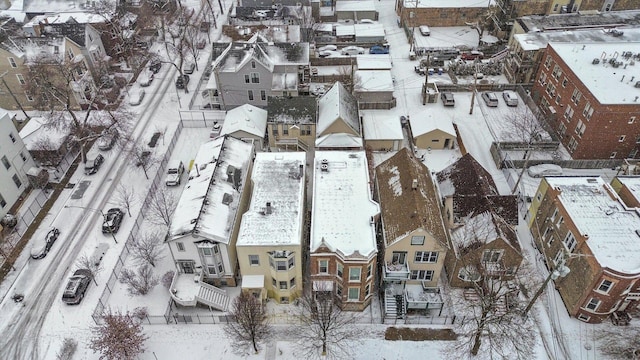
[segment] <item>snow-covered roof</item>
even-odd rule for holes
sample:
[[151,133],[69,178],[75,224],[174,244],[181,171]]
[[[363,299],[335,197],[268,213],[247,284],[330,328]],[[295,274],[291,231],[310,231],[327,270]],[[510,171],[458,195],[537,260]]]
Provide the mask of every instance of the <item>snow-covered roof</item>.
[[627,187],[627,188],[636,200],[636,201],[640,202],[640,176],[618,176],[617,178],[620,182],[622,184]]
[[[571,70],[596,98],[602,104],[636,104],[637,96],[640,96],[640,89],[635,87],[636,81],[632,81],[637,75],[636,66],[627,66],[633,59],[629,57],[623,58],[622,54],[626,52],[630,54],[640,53],[640,42],[633,43],[623,42],[608,42],[606,43],[548,43]],[[615,67],[609,62],[611,60],[617,61],[620,65]],[[592,63],[595,58],[600,60],[598,64]]]
[[384,25],[381,23],[370,24],[365,23],[361,24],[355,24],[353,25],[355,32],[356,38],[365,37],[379,37],[383,38],[385,35]]
[[379,206],[372,198],[370,187],[370,180],[367,159],[364,151],[316,151],[314,162],[314,177],[310,248],[312,252],[316,250],[323,244],[332,251],[339,252],[344,256],[369,257],[374,255],[377,251],[375,229],[375,223],[371,220],[381,212]]
[[220,134],[224,135],[228,134],[232,135],[237,132],[243,132],[251,134],[261,138],[265,136],[267,117],[267,111],[249,104],[244,104],[227,112]]
[[315,142],[316,148],[346,148],[350,149],[355,148],[363,148],[363,138],[349,134],[343,133],[336,133],[334,134],[328,134],[317,138]]
[[252,174],[252,195],[250,207],[243,215],[236,246],[244,246],[257,245],[261,246],[300,245],[303,231],[304,205],[305,174],[306,152],[269,152],[256,154]]
[[440,130],[450,135],[455,137],[456,133],[451,118],[438,116],[434,112],[427,109],[425,109],[416,114],[412,114],[409,120],[411,125],[413,136],[416,137],[429,133],[435,130]]
[[336,26],[335,33],[336,31],[336,36],[341,37],[347,36],[351,36],[355,35],[355,29],[353,25],[343,24],[341,24]]
[[379,54],[371,55],[370,53],[365,55],[357,55],[357,66],[358,70],[390,70],[392,67],[392,63],[391,59],[389,55]]
[[253,145],[229,136],[223,136],[202,144],[194,160],[193,166],[189,173],[189,179],[184,188],[174,212],[169,231],[168,241],[177,239],[189,234],[198,235],[206,239],[222,243],[229,244],[232,229],[238,208],[240,197],[245,188],[245,182],[253,155]]
[[365,11],[376,11],[375,4],[373,0],[363,0],[359,1],[343,0],[338,0],[335,4],[335,12],[342,12]]
[[[531,51],[545,48],[549,42],[572,43],[597,42],[608,42],[612,40],[612,35],[610,31],[603,29],[576,29],[578,30],[558,31],[535,32],[520,34],[515,34],[513,37],[524,51]],[[624,28],[623,35],[615,38],[616,42],[640,42],[640,28]]]
[[495,4],[493,0],[486,1],[468,0],[450,0],[446,1],[438,0],[417,0],[417,5],[415,0],[404,0],[404,7],[407,8],[471,8],[485,8],[489,6]]
[[284,124],[315,124],[317,120],[317,97],[307,96],[285,97],[283,96],[273,97],[269,96],[268,99],[267,111],[268,111],[267,123]]
[[560,191],[557,198],[570,217],[575,226],[582,235],[587,235],[589,239],[585,242],[601,266],[624,273],[631,273],[636,274],[640,272],[640,237],[637,232],[640,228],[640,215],[636,209],[627,209],[611,187],[601,177],[545,177],[549,186]]
[[355,72],[356,79],[355,84],[355,90],[358,92],[393,92],[394,88],[393,79],[390,70],[359,70]]
[[369,110],[369,111],[362,111],[364,139],[367,140],[401,140],[404,138],[401,124],[399,118],[391,115],[385,110]]
[[640,25],[640,10],[627,10],[625,11],[618,11],[600,12],[593,14],[588,14],[577,12],[568,14],[544,15],[535,15],[519,17],[515,21],[527,32],[554,31],[574,28],[627,26],[634,25]]
[[68,132],[56,128],[47,124],[46,120],[40,117],[33,117],[28,121],[20,131],[19,134],[28,150],[38,150],[38,148],[46,142],[50,150],[58,150],[68,136]]
[[317,134],[321,134],[336,121],[342,120],[358,134],[361,134],[360,123],[358,115],[358,106],[355,98],[347,90],[342,83],[338,81],[322,96],[318,102],[318,113]]
[[218,67],[219,71],[230,72],[235,72],[246,64],[251,59],[256,59],[272,72],[276,66],[289,65],[308,65],[309,61],[309,44],[292,42],[290,43],[267,43],[245,42],[234,42],[228,51],[224,52],[221,56]]

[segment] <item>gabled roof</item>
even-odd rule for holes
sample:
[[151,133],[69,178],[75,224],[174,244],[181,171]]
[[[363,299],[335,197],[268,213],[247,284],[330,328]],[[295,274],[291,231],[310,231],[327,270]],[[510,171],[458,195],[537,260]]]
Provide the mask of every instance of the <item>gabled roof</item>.
[[69,134],[69,132],[50,125],[45,118],[38,117],[33,117],[28,121],[20,131],[19,134],[23,141],[27,150],[58,150],[64,143]]
[[168,241],[178,239],[190,234],[221,243],[230,244],[231,232],[238,208],[240,198],[246,187],[244,183],[253,157],[253,145],[229,136],[224,136],[205,143],[200,148],[194,160],[192,169],[189,173],[189,179],[184,188],[174,212],[169,230]]
[[87,26],[91,25],[78,23],[72,18],[67,22],[63,23],[47,24],[41,24],[42,29],[42,33],[46,34],[64,36],[66,37],[81,47],[85,47],[86,43],[85,35]]
[[512,227],[505,223],[503,219],[490,211],[486,211],[466,218],[463,225],[451,231],[451,238],[455,253],[459,256],[463,256],[470,252],[490,243],[499,238],[502,239],[516,251],[520,254],[521,248],[515,231]]
[[439,206],[438,196],[428,168],[414,157],[407,149],[403,148],[376,168],[376,178],[385,236],[386,247],[415,230],[422,229],[428,232],[438,241],[444,244],[446,240],[445,230]]
[[359,118],[357,101],[353,95],[346,89],[342,83],[338,81],[322,96],[318,102],[318,106],[319,110],[318,115],[317,134],[321,134],[335,122],[341,120],[345,122],[349,127],[353,129],[355,133],[361,135],[361,131]]
[[428,110],[423,110],[413,114],[412,114],[409,120],[413,136],[418,137],[436,130],[439,130],[455,137],[457,136],[453,124],[452,118],[442,116],[442,112],[437,114],[435,112]]
[[219,71],[230,72],[236,72],[246,64],[251,58],[257,61],[272,72],[276,66],[287,65],[308,65],[309,61],[309,43],[261,43],[255,42],[256,37],[253,37],[254,42],[236,42],[232,44],[229,51],[223,54],[218,67]]
[[491,195],[487,196],[479,195],[463,195],[459,196],[455,194],[452,196],[453,204],[453,212],[455,217],[465,217],[471,214],[476,214],[488,211],[492,211],[497,215],[504,219],[507,223],[513,226],[517,226],[519,221],[518,216],[518,209],[517,196],[513,195]]
[[316,148],[346,148],[344,149],[363,148],[363,139],[360,137],[354,136],[350,134],[339,133],[337,134],[329,134],[316,138],[315,144]]
[[282,97],[268,97],[267,114],[267,123],[286,124],[315,124],[317,121],[317,109],[318,105],[316,97],[308,96]]
[[467,153],[457,161],[436,174],[439,185],[440,192],[443,197],[454,195],[498,195],[497,188],[490,174],[475,160],[471,154]]
[[362,111],[364,139],[367,140],[398,140],[402,141],[404,139],[402,127],[401,123],[397,116],[390,116],[387,111],[381,110],[367,110]]
[[222,135],[233,134],[240,131],[254,135],[261,138],[265,136],[267,117],[267,111],[249,104],[244,104],[227,112],[220,134]]

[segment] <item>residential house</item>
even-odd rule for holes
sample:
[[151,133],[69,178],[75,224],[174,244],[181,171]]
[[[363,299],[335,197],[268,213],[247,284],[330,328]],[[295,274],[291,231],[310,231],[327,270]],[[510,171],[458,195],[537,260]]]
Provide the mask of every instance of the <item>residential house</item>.
[[396,106],[396,99],[393,95],[394,87],[394,82],[390,70],[358,70],[355,72],[354,91],[354,95],[357,101],[360,109],[390,109]]
[[636,158],[640,156],[638,138],[640,131],[640,102],[638,104],[640,81],[634,80],[636,76],[633,66],[628,65],[635,62],[633,55],[640,52],[640,42],[624,43],[611,41],[604,43],[550,43],[545,50],[544,61],[538,72],[532,91],[532,97],[540,106],[541,112],[547,117],[547,121],[574,159],[615,159]]
[[269,147],[273,149],[277,148],[279,149],[299,151],[300,150],[306,151],[314,147],[316,136],[316,130],[318,103],[316,97],[302,96],[296,97],[269,97],[267,111],[267,135]]
[[543,177],[529,210],[528,223],[537,248],[542,254],[550,270],[560,270],[566,267],[570,270],[566,276],[555,278],[555,285],[570,315],[584,322],[599,323],[611,317],[614,323],[629,323],[628,312],[637,308],[640,297],[640,243],[639,239],[640,215],[637,208],[627,206],[608,183],[599,177],[581,177]]
[[0,129],[3,129],[0,135],[0,161],[2,164],[0,167],[0,218],[7,214],[12,207],[19,199],[29,186],[27,174],[35,165],[33,160],[13,123],[14,115],[5,110],[0,109]]
[[322,150],[337,149],[345,150],[362,149],[363,145],[362,131],[358,109],[357,101],[354,96],[350,94],[341,82],[336,82],[318,101],[318,119],[316,133],[315,147]]
[[[242,221],[236,245],[240,270],[243,277],[243,286],[246,278],[251,282],[255,282],[255,276],[262,277],[263,288],[268,296],[280,303],[289,303],[301,294],[303,286],[303,266],[304,258],[302,246],[305,232],[305,170],[306,156],[305,152],[271,152],[256,154],[252,174],[252,195],[250,207],[242,216]],[[255,289],[257,285],[251,285]]]
[[453,125],[453,119],[437,115],[432,111],[424,110],[408,118],[414,145],[418,148],[423,149],[451,149],[455,148],[457,138],[457,134]]
[[19,133],[26,148],[36,162],[41,165],[50,166],[57,166],[70,150],[71,145],[67,140],[69,135],[68,131],[48,125],[45,119],[38,117],[32,117],[22,128]]
[[220,97],[221,107],[228,110],[246,104],[266,108],[268,96],[298,96],[299,88],[308,83],[310,79],[309,64],[309,43],[258,43],[255,36],[251,42],[241,43],[231,43],[227,48],[214,62],[213,67],[216,89],[208,89],[216,90]]
[[518,223],[517,197],[511,195],[503,196],[499,194],[491,176],[469,153],[437,174],[438,185],[443,204],[444,219],[451,234],[449,241],[449,249],[444,264],[449,282],[453,287],[471,287],[473,282],[479,281],[484,277],[498,277],[504,280],[511,280],[519,268],[523,257],[520,243],[514,228]]
[[364,137],[364,143],[365,147],[375,151],[397,151],[403,146],[404,138],[403,129],[400,120],[397,116],[390,115],[389,112],[382,110],[362,110],[361,112]]
[[241,222],[241,215],[246,209],[250,200],[250,176],[254,152],[253,145],[229,136],[222,136],[205,143],[200,147],[188,175],[188,181],[183,190],[174,212],[166,239],[173,260],[177,270],[170,288],[172,299],[180,306],[195,306],[199,303],[214,308],[226,310],[229,299],[225,291],[219,286],[236,286],[236,280],[239,276],[239,268],[236,253],[236,242]]
[[227,111],[220,133],[220,136],[229,135],[247,142],[253,143],[257,151],[263,150],[267,119],[267,111],[248,104],[246,104]]
[[313,199],[311,222],[309,271],[311,280],[311,288],[319,298],[334,297],[341,305],[343,310],[352,310],[361,311],[367,307],[375,295],[377,258],[376,227],[381,207],[372,199],[368,162],[364,151],[316,151],[314,162]]
[[447,251],[447,238],[437,190],[428,168],[411,153],[407,148],[403,148],[376,168],[375,191],[381,210],[380,226],[382,235],[380,253],[380,265],[384,289],[384,318],[403,318],[409,311],[441,309],[443,303],[438,285]]

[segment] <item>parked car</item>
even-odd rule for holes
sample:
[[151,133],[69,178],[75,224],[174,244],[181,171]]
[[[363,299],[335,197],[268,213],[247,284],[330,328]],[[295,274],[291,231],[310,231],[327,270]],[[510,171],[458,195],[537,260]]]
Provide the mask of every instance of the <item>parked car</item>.
[[182,161],[177,161],[170,163],[167,170],[167,174],[165,182],[166,186],[177,186],[181,184],[181,178],[184,171],[184,165]]
[[211,131],[210,132],[210,138],[212,139],[217,138],[221,130],[221,124],[217,123],[219,122],[214,122],[214,124]]
[[149,66],[149,70],[150,70],[155,74],[157,74],[160,70],[162,66],[162,63],[158,60],[152,60]]
[[40,259],[45,257],[52,247],[55,242],[59,236],[60,232],[57,228],[53,227],[46,235],[44,240],[35,243],[31,250],[31,257],[34,259]]
[[124,212],[118,208],[112,208],[107,211],[104,217],[102,228],[102,232],[106,234],[109,233],[117,233],[119,229],[124,216]]
[[146,87],[150,85],[153,80],[154,76],[154,72],[150,69],[146,69],[142,71],[141,72],[138,77],[138,82],[142,87]]
[[389,46],[375,45],[371,47],[370,46],[369,53],[372,54],[389,54]]
[[188,75],[193,74],[193,73],[195,69],[195,63],[193,62],[188,62],[184,65],[183,69],[183,73]]
[[365,49],[361,47],[355,46],[348,46],[346,47],[341,49],[341,54],[344,55],[351,55],[349,56],[363,54],[365,53]]
[[455,101],[453,93],[449,92],[442,92],[441,95],[441,99],[444,106],[455,106]]
[[69,279],[65,287],[62,298],[62,301],[69,305],[74,305],[80,303],[84,297],[87,289],[91,281],[92,275],[91,271],[87,269],[77,269],[74,273]]
[[334,53],[334,52],[326,50],[324,51],[322,51],[318,52],[318,57],[323,58],[332,56]]
[[106,130],[104,132],[100,138],[98,140],[98,146],[99,150],[106,151],[111,150],[115,144],[118,138],[119,134],[117,130],[113,128],[112,129]]
[[497,107],[498,105],[498,98],[494,92],[483,92],[482,94],[482,98],[488,107]]
[[553,176],[562,175],[563,171],[561,167],[557,165],[553,164],[540,164],[538,165],[532,166],[527,169],[527,172],[529,176],[536,178],[547,176]]
[[199,49],[204,49],[206,46],[206,40],[202,39],[203,40],[199,40],[196,44],[196,48]]
[[358,22],[361,24],[375,24],[376,22],[374,20],[370,19],[360,19]]
[[478,51],[472,51],[468,52],[463,52],[461,55],[461,59],[464,60],[468,60],[483,59],[484,55],[482,52]]
[[91,175],[96,173],[100,168],[104,161],[104,157],[100,154],[99,154],[94,157],[95,158],[87,159],[85,164],[84,167],[84,171],[85,175]]
[[11,214],[5,214],[0,220],[0,224],[4,227],[12,228],[16,226],[17,224],[17,218],[15,215]]
[[179,75],[177,79],[175,84],[177,89],[183,89],[188,85],[189,81],[189,76],[185,74],[186,75]]
[[514,107],[518,106],[518,99],[517,95],[515,91],[507,90],[505,91],[504,91],[502,95],[505,102],[507,106],[514,106]]
[[140,89],[138,90],[133,90],[130,94],[129,103],[131,106],[135,106],[140,105],[143,100],[145,95],[145,91],[144,89]]
[[419,29],[420,33],[424,36],[430,36],[430,28],[428,26],[424,25],[423,25],[419,27]]
[[320,52],[325,51],[337,51],[337,46],[335,45],[326,45],[316,49]]

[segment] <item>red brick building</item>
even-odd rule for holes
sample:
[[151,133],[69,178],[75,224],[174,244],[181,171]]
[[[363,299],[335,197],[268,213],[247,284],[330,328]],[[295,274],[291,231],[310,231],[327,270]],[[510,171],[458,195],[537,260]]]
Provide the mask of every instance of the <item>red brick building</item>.
[[640,157],[640,77],[635,62],[640,61],[640,43],[628,43],[609,42],[584,44],[568,43],[549,43],[543,56],[532,91],[532,95],[556,132],[562,142],[574,159],[619,159]]

